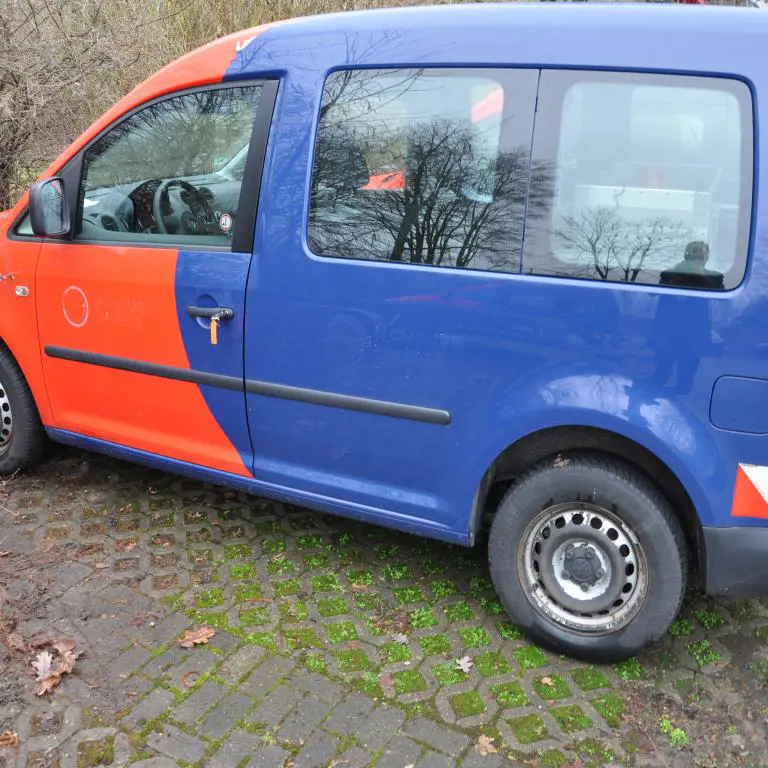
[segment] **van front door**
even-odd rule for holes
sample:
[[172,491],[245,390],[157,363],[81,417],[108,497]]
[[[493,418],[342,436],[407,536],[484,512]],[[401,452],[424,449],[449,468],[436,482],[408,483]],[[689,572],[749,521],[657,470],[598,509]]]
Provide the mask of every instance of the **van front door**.
[[256,204],[266,139],[277,85],[271,81],[206,87],[157,99],[126,115],[76,156],[77,173],[64,172],[64,180],[81,179],[73,240],[44,243],[37,272],[37,307],[44,373],[53,417],[61,438],[87,445],[90,438],[134,449],[137,459],[143,452],[240,475],[250,475],[251,455],[243,388],[244,293],[251,256]]

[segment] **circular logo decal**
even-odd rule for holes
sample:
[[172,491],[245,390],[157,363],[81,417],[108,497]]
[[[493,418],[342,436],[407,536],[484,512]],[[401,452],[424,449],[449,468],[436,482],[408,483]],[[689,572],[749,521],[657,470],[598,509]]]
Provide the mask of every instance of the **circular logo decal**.
[[89,306],[87,298],[82,289],[76,286],[70,286],[64,292],[62,298],[62,307],[64,316],[68,323],[75,328],[81,328],[87,323],[89,316]]
[[231,214],[227,213],[223,213],[219,219],[219,227],[223,232],[228,233],[232,229],[233,225],[233,218]]

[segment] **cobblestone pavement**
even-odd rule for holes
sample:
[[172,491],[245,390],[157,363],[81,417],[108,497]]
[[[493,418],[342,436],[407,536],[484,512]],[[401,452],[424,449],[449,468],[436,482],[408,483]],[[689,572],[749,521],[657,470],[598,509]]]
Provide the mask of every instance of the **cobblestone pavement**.
[[[0,743],[19,744],[0,749],[0,767],[163,766],[405,768],[592,765],[693,766],[768,765],[768,600],[710,601],[692,593],[669,636],[648,655],[614,666],[590,667],[533,647],[505,617],[489,582],[481,548],[473,552],[230,492],[76,451],[59,451],[38,473],[4,482],[0,497]],[[54,692],[36,697],[30,663],[47,641],[70,637],[84,654]],[[185,649],[177,641],[186,630],[203,626],[217,630],[209,643]]]

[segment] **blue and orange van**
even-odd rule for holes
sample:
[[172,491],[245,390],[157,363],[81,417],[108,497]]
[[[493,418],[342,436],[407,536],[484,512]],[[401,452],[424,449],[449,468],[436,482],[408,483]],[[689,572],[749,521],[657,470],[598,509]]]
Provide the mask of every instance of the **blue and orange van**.
[[536,640],[580,657],[602,660],[629,656],[661,637],[677,613],[692,569],[710,594],[743,595],[768,592],[768,214],[760,194],[767,137],[758,119],[761,98],[768,94],[764,47],[768,16],[738,9],[630,6],[488,4],[355,13],[294,20],[223,38],[170,64],[134,90],[71,145],[0,224],[0,472],[27,469],[39,458],[47,438],[299,504],[467,546],[487,538],[494,584],[509,614]]

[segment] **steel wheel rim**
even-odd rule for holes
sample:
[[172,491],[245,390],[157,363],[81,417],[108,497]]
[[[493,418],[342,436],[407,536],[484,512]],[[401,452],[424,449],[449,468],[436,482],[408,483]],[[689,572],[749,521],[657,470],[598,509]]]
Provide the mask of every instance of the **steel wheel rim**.
[[8,393],[4,383],[0,379],[0,455],[4,455],[9,449],[13,434],[13,417],[11,405]]
[[596,505],[577,503],[566,503],[548,507],[538,514],[527,527],[521,540],[518,559],[518,574],[529,602],[552,621],[563,628],[591,635],[611,633],[630,622],[639,612],[646,598],[648,586],[647,563],[643,549],[632,529],[613,513]]

